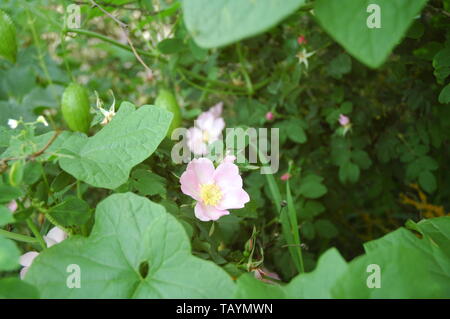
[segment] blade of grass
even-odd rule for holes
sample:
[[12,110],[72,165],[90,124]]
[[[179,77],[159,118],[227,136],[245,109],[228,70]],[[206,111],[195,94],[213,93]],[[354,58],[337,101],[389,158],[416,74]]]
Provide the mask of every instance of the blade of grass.
[[299,272],[302,273],[304,272],[304,267],[302,254],[301,247],[301,243],[299,231],[298,226],[297,213],[295,209],[294,203],[291,192],[289,180],[287,180],[286,183],[287,205],[291,229],[295,246],[291,248],[295,251],[295,258],[298,262],[300,270]]
[[[287,243],[290,254],[296,268],[299,273],[304,272],[303,262],[301,254],[300,240],[298,232],[298,226],[295,209],[293,206],[293,202],[289,187],[287,189],[288,198],[288,210],[283,210],[282,199],[281,193],[273,174],[265,174],[271,195],[274,201],[274,204],[279,215],[279,219],[282,227],[282,234]],[[264,154],[262,154],[259,149],[258,152],[259,156],[262,162],[266,163],[267,161]],[[292,209],[295,216],[291,218],[292,214]],[[290,199],[291,205],[289,205],[289,201]],[[295,225],[291,224],[295,221]]]

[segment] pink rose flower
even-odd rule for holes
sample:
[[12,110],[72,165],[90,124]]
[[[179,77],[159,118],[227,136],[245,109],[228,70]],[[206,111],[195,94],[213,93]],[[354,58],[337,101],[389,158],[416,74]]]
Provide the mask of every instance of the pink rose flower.
[[[48,247],[50,247],[56,244],[61,242],[67,238],[67,234],[61,228],[55,227],[49,231],[47,235],[43,237]],[[32,264],[34,260],[39,254],[38,252],[32,251],[24,254],[20,257],[19,262],[23,267],[20,272],[20,278],[23,280],[29,268]]]
[[271,112],[267,112],[265,116],[266,120],[271,121],[274,119],[274,114]]
[[290,179],[291,175],[288,173],[283,174],[280,178],[282,181],[288,181],[286,180]]
[[182,192],[196,200],[195,215],[199,220],[204,221],[218,220],[222,216],[229,215],[228,209],[238,209],[243,208],[246,203],[250,201],[249,195],[243,189],[243,182],[237,166],[230,162],[222,162],[216,169],[212,161],[207,158],[199,158],[191,161],[188,165],[186,170],[182,175],[180,179],[181,187]]
[[339,118],[339,122],[341,126],[346,126],[350,123],[350,119],[346,116],[342,114],[340,114]]
[[302,35],[298,37],[297,40],[297,41],[299,45],[306,44],[307,42],[306,38],[304,38],[306,37]]
[[222,113],[223,103],[221,102],[212,107],[208,111],[201,114],[200,115],[195,122],[194,127],[188,129],[186,137],[187,137],[187,145],[190,150],[196,155],[202,155],[206,154],[208,150],[208,146],[219,139],[225,126],[225,122],[221,116]]

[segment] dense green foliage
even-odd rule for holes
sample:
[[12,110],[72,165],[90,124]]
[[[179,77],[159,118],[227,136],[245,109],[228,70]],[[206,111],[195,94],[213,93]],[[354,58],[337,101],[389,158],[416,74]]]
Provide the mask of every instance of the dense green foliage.
[[[450,27],[450,0],[263,0],[259,1],[231,0],[109,0],[81,2],[81,27],[69,26],[68,0],[5,0],[0,3],[0,249],[0,298],[450,298]],[[280,128],[280,168],[274,175],[259,174],[263,162],[238,164],[250,203],[213,222],[203,222],[195,217],[192,199],[180,191],[180,177],[187,165],[172,162],[170,133],[177,127],[192,127],[197,115],[223,101],[223,117],[228,128]],[[19,256],[30,251],[40,252],[23,281],[19,279]],[[56,225],[70,235],[65,241],[48,249],[44,236]],[[68,264],[81,266],[81,288],[69,289],[66,284]],[[367,287],[368,266],[376,263],[381,269],[381,289]],[[381,7],[381,28],[368,28],[369,3]],[[280,276],[274,285],[255,279],[255,272],[268,269]],[[349,123],[339,123],[344,115]]]

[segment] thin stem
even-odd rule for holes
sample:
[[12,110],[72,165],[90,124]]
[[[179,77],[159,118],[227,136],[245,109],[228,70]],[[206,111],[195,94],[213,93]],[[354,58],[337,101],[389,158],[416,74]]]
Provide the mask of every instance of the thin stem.
[[246,60],[245,59],[242,53],[240,42],[236,44],[236,49],[239,60],[240,68],[241,72],[244,77],[246,83],[247,89],[249,95],[252,95],[254,91],[253,89],[253,85],[251,81],[250,77],[245,67]]
[[38,243],[39,243],[42,248],[42,249],[46,249],[46,244],[42,236],[36,226],[31,219],[32,218],[27,218],[26,221],[27,224],[30,229],[36,238]]
[[[177,70],[182,73],[198,80],[210,83],[216,86],[219,86],[223,88],[227,88],[231,90],[235,90],[242,94],[244,92],[246,96],[246,89],[216,80],[213,80],[194,72],[180,66],[177,66]],[[65,31],[67,32],[81,34],[89,37],[96,38],[126,50],[132,52],[132,50],[129,46],[103,35],[95,32],[83,29],[75,29],[67,28]],[[142,56],[153,58],[159,61],[159,62],[168,63],[167,59],[158,54],[152,52],[146,51],[139,49],[135,50]],[[256,91],[262,88],[267,85],[271,81],[270,77],[269,77],[253,85],[253,90]],[[232,92],[227,93],[231,94]]]
[[80,181],[78,179],[76,182],[76,187],[77,197],[82,200],[81,185]]
[[0,229],[0,236],[22,242],[31,243],[38,243],[38,239],[28,236],[15,233]]
[[45,216],[47,219],[49,221],[55,226],[61,229],[66,233],[68,234],[72,234],[72,231],[63,226],[56,221],[50,214],[46,213]]

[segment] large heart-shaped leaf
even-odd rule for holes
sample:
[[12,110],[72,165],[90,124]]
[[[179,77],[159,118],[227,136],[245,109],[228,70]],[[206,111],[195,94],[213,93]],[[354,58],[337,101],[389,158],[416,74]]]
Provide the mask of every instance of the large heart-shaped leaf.
[[[74,236],[42,252],[34,261],[25,279],[39,288],[42,298],[228,298],[232,296],[235,286],[226,272],[211,262],[192,256],[190,252],[190,243],[182,225],[161,206],[147,199],[131,193],[112,195],[97,206],[95,225],[89,238]],[[80,272],[80,288],[68,288],[66,281],[70,273],[65,271],[69,265],[78,265]]]
[[[432,225],[426,220],[419,228],[423,234],[422,240],[403,227],[381,238],[365,244],[366,254],[352,261],[344,275],[338,280],[332,291],[333,297],[345,298],[450,298],[450,255],[443,250],[449,245],[447,236],[450,216],[433,219]],[[371,273],[367,270],[369,265],[379,265],[380,279],[380,288],[370,288],[367,284],[367,279]],[[436,238],[437,242],[432,239]]]
[[116,115],[110,123],[93,137],[88,138],[84,135],[74,134],[64,142],[66,156],[62,157],[59,162],[62,169],[76,178],[96,187],[115,189],[127,181],[131,168],[140,163],[152,154],[165,136],[171,122],[172,114],[164,109],[153,106],[143,106],[137,109],[130,103],[124,102]]
[[300,7],[304,2],[304,0],[198,0],[183,0],[184,21],[189,31],[198,45],[205,48],[209,48],[220,47],[260,33],[274,26],[291,13]]
[[318,264],[315,270],[309,273],[297,275],[285,288],[286,293],[289,298],[302,298],[300,299],[309,298],[331,298],[330,290],[337,280],[347,269],[347,264],[340,254],[335,248],[331,248],[324,253],[319,259]]
[[[315,3],[315,13],[319,21],[325,30],[353,56],[368,66],[375,68],[380,66],[386,59],[394,47],[398,44],[410,25],[427,1],[428,0],[317,0]],[[372,10],[368,10],[369,5],[378,5],[380,9],[380,28],[368,28],[367,19],[376,12]]]

